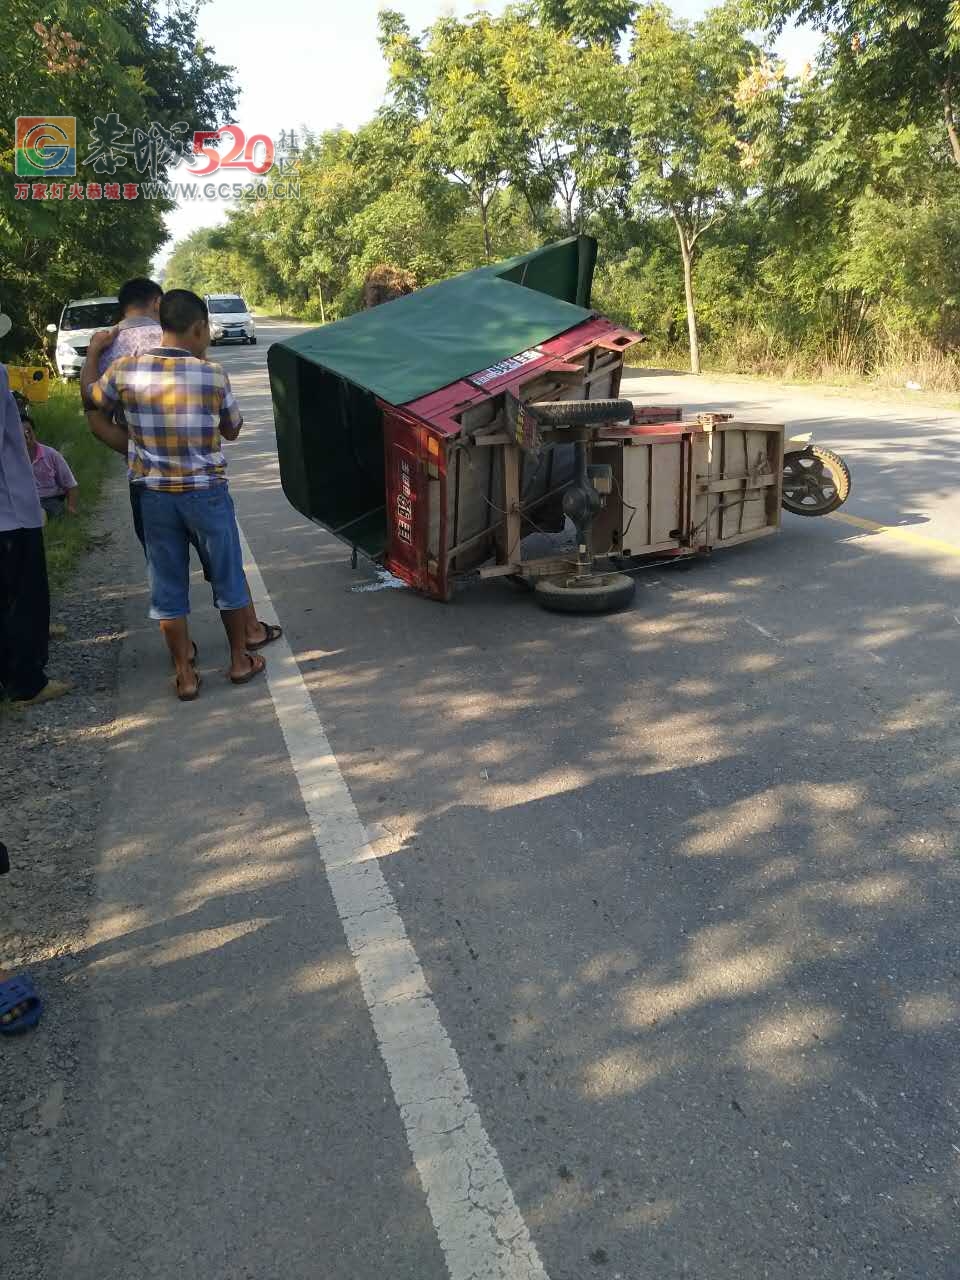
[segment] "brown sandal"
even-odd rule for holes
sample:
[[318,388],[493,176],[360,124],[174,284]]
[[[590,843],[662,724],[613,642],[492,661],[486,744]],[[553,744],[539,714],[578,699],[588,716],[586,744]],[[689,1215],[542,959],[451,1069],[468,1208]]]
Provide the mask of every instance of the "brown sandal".
[[180,680],[179,676],[175,676],[175,682],[178,700],[182,702],[192,702],[198,698],[202,681],[199,673],[196,673],[196,684],[193,690],[185,693],[180,689]]
[[265,631],[265,639],[254,643],[248,643],[246,646],[247,651],[251,652],[259,650],[278,639],[282,636],[283,632],[281,626],[265,623],[258,619]]
[[229,676],[230,682],[235,685],[243,685],[248,683],[266,670],[266,660],[258,655],[248,653],[247,656],[250,658],[251,666],[250,670],[242,676]]

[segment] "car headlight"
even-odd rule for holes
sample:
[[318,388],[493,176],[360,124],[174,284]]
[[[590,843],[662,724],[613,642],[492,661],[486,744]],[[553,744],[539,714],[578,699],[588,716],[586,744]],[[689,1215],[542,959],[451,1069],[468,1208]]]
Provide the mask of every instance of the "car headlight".
[[215,337],[219,337],[223,335],[223,327],[218,324],[212,324],[211,327],[211,335]]
[[57,356],[61,359],[68,359],[77,356],[78,353],[73,345],[68,343],[63,343],[58,345],[57,350]]

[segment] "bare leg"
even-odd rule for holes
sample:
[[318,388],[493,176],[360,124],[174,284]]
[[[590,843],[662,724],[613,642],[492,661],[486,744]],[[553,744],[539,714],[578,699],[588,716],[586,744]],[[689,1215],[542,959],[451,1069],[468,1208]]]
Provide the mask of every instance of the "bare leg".
[[258,620],[255,607],[251,601],[243,610],[244,620],[244,635],[246,644],[258,644],[264,640],[266,633],[264,624]]
[[190,638],[187,617],[160,621],[160,628],[171,655],[176,671],[177,688],[180,693],[190,693],[198,687],[198,680],[196,672],[192,664],[193,648]]

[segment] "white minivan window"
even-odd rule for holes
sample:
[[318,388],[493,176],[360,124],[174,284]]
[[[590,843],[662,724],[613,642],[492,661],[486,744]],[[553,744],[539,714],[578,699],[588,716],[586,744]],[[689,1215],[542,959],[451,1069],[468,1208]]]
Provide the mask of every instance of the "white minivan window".
[[209,299],[209,310],[215,314],[246,313],[248,309],[244,300],[238,297]]

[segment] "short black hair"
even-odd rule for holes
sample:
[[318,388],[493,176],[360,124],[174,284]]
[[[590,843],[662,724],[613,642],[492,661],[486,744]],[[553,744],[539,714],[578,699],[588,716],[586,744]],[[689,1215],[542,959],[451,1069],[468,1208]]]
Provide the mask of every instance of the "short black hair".
[[26,422],[33,426],[33,421],[29,402],[20,392],[12,392],[13,397],[17,407],[21,422]]
[[175,289],[164,294],[161,301],[159,315],[162,331],[179,335],[187,333],[197,322],[208,321],[208,309],[203,300],[196,294],[189,290]]
[[121,318],[132,307],[144,307],[152,303],[155,298],[162,297],[163,291],[160,285],[146,277],[139,277],[126,281],[121,287],[118,294],[118,301]]

